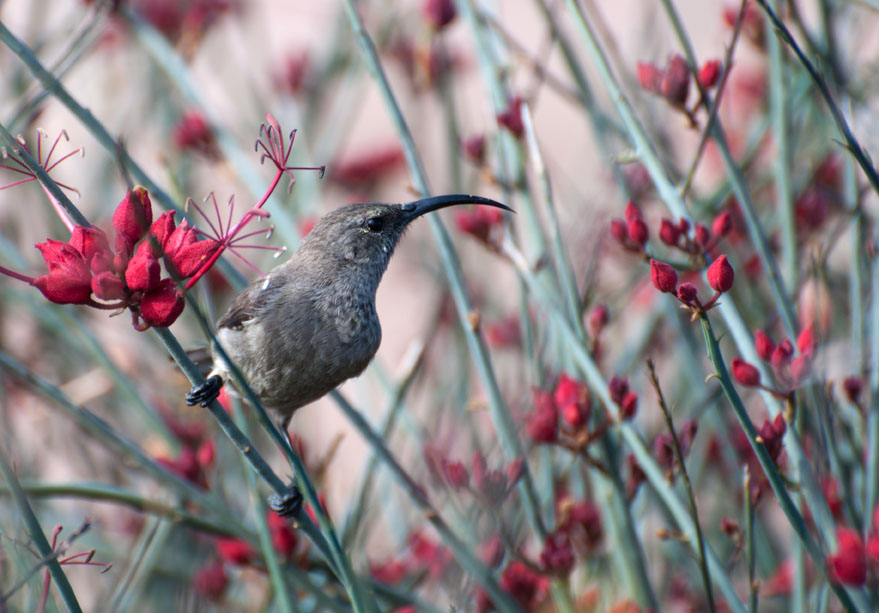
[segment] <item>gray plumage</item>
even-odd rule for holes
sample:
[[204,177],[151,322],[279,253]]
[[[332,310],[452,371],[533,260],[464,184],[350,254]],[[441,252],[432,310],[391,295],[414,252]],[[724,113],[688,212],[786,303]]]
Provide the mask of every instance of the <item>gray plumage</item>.
[[[217,323],[217,338],[227,354],[240,370],[266,409],[272,412],[284,429],[297,409],[321,397],[346,380],[360,374],[373,358],[381,342],[381,328],[375,306],[376,290],[397,244],[409,223],[424,213],[451,205],[468,203],[507,207],[489,199],[463,195],[453,195],[424,199],[403,205],[372,202],[347,205],[324,216],[304,239],[290,260],[274,268],[265,278],[257,280],[236,297],[226,313]],[[191,404],[213,400],[223,381],[229,378],[229,367],[215,355],[211,389],[195,388],[186,398]]]

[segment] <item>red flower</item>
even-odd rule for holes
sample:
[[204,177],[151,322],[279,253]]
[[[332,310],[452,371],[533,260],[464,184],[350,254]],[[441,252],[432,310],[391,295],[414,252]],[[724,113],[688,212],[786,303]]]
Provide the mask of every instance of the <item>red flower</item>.
[[525,610],[531,610],[543,598],[548,582],[525,564],[521,561],[515,560],[508,565],[501,578],[501,587],[510,594]]
[[223,563],[218,560],[205,566],[200,569],[194,574],[192,583],[194,590],[202,596],[213,602],[217,602],[222,599],[224,593],[228,585],[228,580]]
[[[75,226],[70,239],[69,244],[77,250],[83,257],[85,261],[91,265],[95,258],[102,262],[111,256],[107,236],[101,229],[91,227]],[[99,268],[103,264],[98,264]],[[94,265],[91,270],[95,270]]]
[[98,299],[108,301],[125,299],[127,293],[123,282],[114,274],[108,271],[104,271],[93,276],[91,280],[91,285],[92,291]]
[[467,137],[463,144],[463,149],[466,155],[472,160],[476,162],[482,162],[485,154],[485,136],[480,134]]
[[702,86],[707,89],[712,87],[717,84],[721,73],[722,65],[721,61],[717,59],[713,59],[705,62],[698,72],[698,79]]
[[686,282],[679,285],[677,291],[677,296],[679,300],[685,304],[690,305],[695,304],[698,298],[698,292],[695,286],[692,283]]
[[628,239],[628,231],[626,222],[617,218],[611,219],[610,231],[615,240],[624,245],[625,245]]
[[671,266],[663,262],[651,259],[650,263],[651,273],[651,279],[654,285],[659,291],[667,293],[674,293],[676,289],[678,280],[677,274]]
[[161,256],[164,252],[169,239],[176,229],[175,215],[174,211],[165,211],[150,227],[150,242],[153,252],[157,257]]
[[795,385],[801,383],[807,376],[811,367],[811,358],[807,355],[800,355],[792,360],[790,368],[791,376]]
[[638,395],[634,392],[629,391],[624,397],[620,405],[621,413],[621,417],[625,420],[631,419],[635,416],[638,406]]
[[800,353],[806,356],[810,356],[813,354],[816,344],[814,336],[814,329],[812,325],[810,325],[803,328],[797,339],[797,347]]
[[609,383],[609,392],[612,399],[615,403],[620,404],[629,390],[628,380],[617,376],[614,376]]
[[649,237],[649,233],[648,228],[643,219],[632,219],[627,225],[627,232],[629,236],[637,245],[642,246],[646,243]]
[[755,333],[755,350],[762,360],[769,361],[776,349],[775,344],[769,336],[761,330],[757,330]]
[[722,293],[729,291],[733,285],[734,279],[734,271],[727,259],[726,255],[720,255],[709,267],[707,273],[708,284],[717,292]]
[[860,586],[865,583],[867,574],[865,545],[860,535],[856,531],[849,528],[837,527],[837,535],[838,546],[836,553],[827,557],[828,568],[831,580],[837,583]]
[[395,172],[405,164],[405,156],[398,144],[390,144],[383,147],[371,148],[368,153],[357,156],[339,160],[330,165],[329,179],[350,188],[367,188]]
[[375,581],[388,585],[393,585],[400,582],[406,576],[407,570],[405,565],[401,562],[397,560],[390,560],[380,563],[370,564],[370,574]]
[[116,208],[113,217],[113,225],[116,232],[116,249],[127,254],[131,253],[135,245],[144,235],[150,227],[153,219],[150,199],[146,188],[138,186],[127,191],[126,195]]
[[274,511],[270,510],[267,513],[267,521],[274,549],[285,558],[291,558],[295,552],[298,542],[298,538],[295,532],[287,520]]
[[453,489],[459,489],[468,487],[470,478],[467,470],[463,463],[459,461],[450,462],[444,459],[441,462],[441,468],[444,479]]
[[661,94],[672,106],[679,107],[684,107],[688,96],[690,80],[690,69],[685,59],[680,54],[675,54],[668,63],[660,85]]
[[733,375],[740,384],[747,387],[753,387],[759,385],[761,380],[761,376],[759,370],[751,364],[739,358],[734,358],[732,362],[732,367]]
[[575,564],[574,552],[569,537],[563,532],[556,531],[547,535],[544,545],[544,548],[540,555],[540,562],[546,572],[557,576],[564,577],[570,573]]
[[472,468],[472,473],[473,481],[476,491],[487,504],[496,504],[502,501],[506,496],[508,492],[508,478],[501,470],[488,470],[484,457],[478,451],[474,453]]
[[440,30],[451,22],[456,17],[456,9],[453,0],[424,0],[421,9],[422,14],[426,20],[434,30]]
[[136,254],[129,262],[125,270],[125,280],[127,285],[130,290],[135,291],[147,292],[158,287],[161,271],[160,265],[157,258],[153,253],[148,242],[143,242],[138,249]]
[[659,233],[659,237],[664,244],[671,246],[676,246],[681,235],[681,231],[677,225],[667,218],[662,218]]
[[597,506],[589,500],[583,500],[578,503],[567,502],[567,504],[560,504],[559,514],[562,519],[558,528],[567,533],[573,543],[581,550],[587,551],[593,549],[599,545],[603,536],[601,513]]
[[524,125],[521,114],[521,109],[522,99],[517,96],[509,100],[506,110],[497,114],[497,120],[499,124],[511,132],[517,138],[521,138],[524,132]]
[[707,249],[711,242],[712,237],[710,232],[707,227],[700,223],[696,223],[694,227],[694,237],[697,244],[704,249]]
[[786,423],[782,414],[778,414],[772,422],[765,420],[758,433],[767,451],[773,462],[777,462],[779,456],[782,450],[782,440],[786,430]]
[[80,251],[68,243],[47,238],[47,242],[34,245],[41,251],[49,273],[34,279],[30,282],[41,291],[49,301],[60,304],[83,304],[88,302],[92,293],[90,268]]
[[168,327],[177,319],[184,309],[185,304],[182,292],[177,287],[172,279],[168,278],[161,280],[155,288],[144,295],[140,305],[140,315],[147,324],[154,327]]
[[733,225],[731,212],[729,210],[725,210],[718,215],[712,222],[712,231],[716,237],[721,237],[726,236],[732,229]]
[[502,222],[503,218],[503,214],[501,210],[493,207],[481,207],[477,206],[472,208],[472,210],[463,210],[458,212],[455,217],[455,223],[460,231],[473,236],[483,242],[488,243],[492,233]]
[[187,278],[193,276],[215,252],[220,246],[217,241],[211,239],[199,241],[198,234],[195,229],[184,221],[181,225],[174,230],[168,238],[165,245],[165,256],[173,269],[182,278]]
[[637,79],[641,88],[652,93],[657,94],[661,94],[661,85],[663,77],[663,72],[653,64],[649,63],[637,62],[636,69]]
[[249,543],[240,539],[234,538],[218,538],[215,543],[220,558],[233,564],[240,565],[247,565],[255,556],[255,552]]
[[558,437],[557,408],[549,392],[542,390],[535,390],[534,394],[536,410],[529,418],[526,427],[527,433],[532,440],[538,443],[552,443],[556,441]]
[[626,205],[624,211],[624,217],[626,222],[630,222],[634,220],[639,219],[643,220],[643,216],[642,212],[640,208],[633,200],[629,200]]
[[863,387],[863,380],[859,377],[852,376],[844,379],[842,386],[847,398],[851,403],[855,404],[859,403]]
[[198,110],[189,110],[182,115],[174,128],[173,136],[176,146],[183,150],[189,150],[198,152],[209,157],[217,157],[219,154],[214,133],[203,115]]
[[590,332],[593,337],[597,337],[609,321],[609,308],[604,304],[598,304],[590,310],[588,318],[588,324]]

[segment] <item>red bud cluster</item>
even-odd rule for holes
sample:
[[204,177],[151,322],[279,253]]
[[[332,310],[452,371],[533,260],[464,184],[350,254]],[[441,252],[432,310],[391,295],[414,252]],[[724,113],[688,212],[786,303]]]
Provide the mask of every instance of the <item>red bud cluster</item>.
[[797,356],[793,344],[787,339],[776,345],[769,335],[758,329],[755,334],[755,350],[761,360],[769,363],[778,386],[776,389],[762,385],[759,370],[753,365],[739,358],[735,358],[732,363],[733,376],[742,385],[748,387],[759,387],[781,398],[786,398],[803,382],[810,372],[816,346],[813,326],[804,327],[797,339]]
[[638,253],[643,253],[645,245],[649,237],[648,229],[641,210],[635,202],[630,200],[627,204],[624,213],[625,220],[616,218],[611,220],[610,234],[625,248],[630,251]]

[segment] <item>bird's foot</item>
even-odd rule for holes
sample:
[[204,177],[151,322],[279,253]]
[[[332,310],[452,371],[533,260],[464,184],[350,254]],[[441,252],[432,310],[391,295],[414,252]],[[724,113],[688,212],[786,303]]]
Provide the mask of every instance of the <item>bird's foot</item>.
[[292,518],[300,512],[303,502],[303,496],[299,490],[295,485],[290,484],[287,489],[283,494],[274,493],[268,497],[268,504],[271,509],[278,513],[281,517],[288,518]]
[[185,396],[186,403],[190,406],[197,404],[201,404],[201,406],[206,407],[217,398],[224,383],[223,379],[218,375],[212,375],[206,379],[203,383],[197,386],[193,386],[189,393]]

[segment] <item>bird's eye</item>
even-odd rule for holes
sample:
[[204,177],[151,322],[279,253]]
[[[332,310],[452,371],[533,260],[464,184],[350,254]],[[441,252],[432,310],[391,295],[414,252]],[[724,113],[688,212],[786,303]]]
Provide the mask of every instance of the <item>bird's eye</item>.
[[382,218],[378,217],[371,217],[366,222],[366,227],[369,231],[374,232],[380,232],[384,226],[384,222]]

